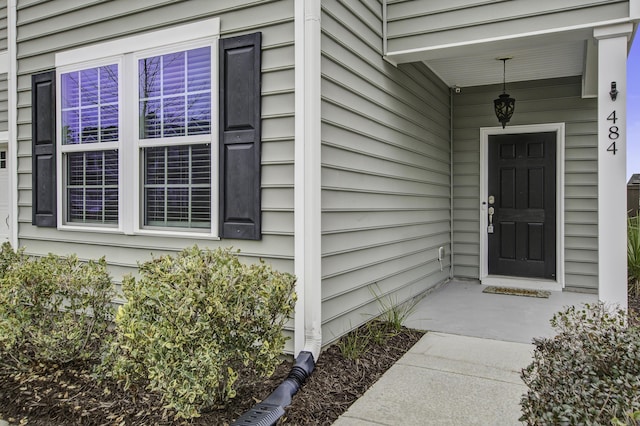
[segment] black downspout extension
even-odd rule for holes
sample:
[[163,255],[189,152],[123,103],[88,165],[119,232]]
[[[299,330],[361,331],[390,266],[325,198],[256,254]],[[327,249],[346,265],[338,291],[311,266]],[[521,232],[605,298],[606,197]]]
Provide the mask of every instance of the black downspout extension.
[[293,397],[311,374],[315,367],[315,362],[311,352],[301,351],[296,359],[295,363],[286,379],[265,399],[262,402],[255,405],[235,421],[231,426],[273,426],[285,413],[285,408],[290,405]]

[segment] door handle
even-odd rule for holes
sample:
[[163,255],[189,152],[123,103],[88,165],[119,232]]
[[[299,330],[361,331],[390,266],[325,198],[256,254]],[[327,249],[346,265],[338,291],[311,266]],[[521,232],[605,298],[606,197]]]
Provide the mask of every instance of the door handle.
[[494,233],[493,216],[495,212],[495,210],[493,206],[492,206],[488,208],[488,222],[487,233],[491,234]]

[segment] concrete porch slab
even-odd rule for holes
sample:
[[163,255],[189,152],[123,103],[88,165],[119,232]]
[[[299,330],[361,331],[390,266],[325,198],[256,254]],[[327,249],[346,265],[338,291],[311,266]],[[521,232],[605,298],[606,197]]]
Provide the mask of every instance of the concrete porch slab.
[[554,333],[549,321],[555,313],[571,305],[579,306],[585,303],[598,303],[597,295],[571,292],[551,292],[549,299],[499,294],[482,293],[484,286],[476,281],[453,280],[430,293],[421,301],[405,323],[410,328],[514,342],[529,343],[536,337],[551,337]]

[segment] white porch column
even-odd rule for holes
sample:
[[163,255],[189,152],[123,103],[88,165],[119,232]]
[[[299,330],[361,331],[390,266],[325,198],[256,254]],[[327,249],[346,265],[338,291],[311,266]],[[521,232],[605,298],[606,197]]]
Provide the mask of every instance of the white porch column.
[[[599,299],[604,302],[618,304],[626,310],[627,306],[626,211],[626,73],[627,52],[629,37],[632,31],[632,23],[608,26],[594,29],[594,36],[598,41],[598,248],[598,265]],[[611,95],[612,91],[617,91],[617,96]]]

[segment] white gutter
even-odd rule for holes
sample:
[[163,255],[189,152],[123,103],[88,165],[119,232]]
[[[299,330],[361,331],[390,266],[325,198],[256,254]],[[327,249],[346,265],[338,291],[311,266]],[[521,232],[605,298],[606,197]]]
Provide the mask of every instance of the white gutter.
[[298,280],[296,290],[298,297],[295,316],[294,353],[296,358],[301,351],[311,352],[316,363],[319,356],[322,343],[321,320],[321,139],[320,131],[321,117],[320,111],[321,99],[320,85],[321,81],[320,62],[321,58],[320,43],[321,30],[320,21],[320,0],[295,0],[295,7],[295,148],[294,231],[294,243],[295,249],[294,272]]
[[16,4],[17,0],[8,0],[7,9],[8,51],[9,60],[8,81],[8,154],[9,158],[8,165],[9,176],[8,183],[10,188],[9,197],[11,222],[10,241],[13,247],[18,247],[18,188],[17,161],[18,159],[17,126],[17,40],[16,36],[17,30],[17,11]]

